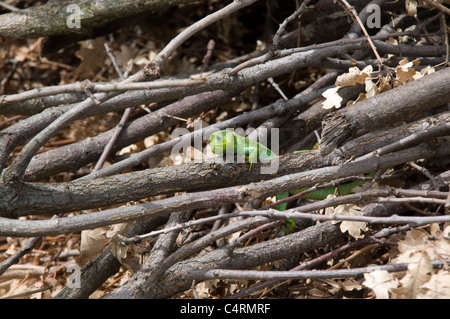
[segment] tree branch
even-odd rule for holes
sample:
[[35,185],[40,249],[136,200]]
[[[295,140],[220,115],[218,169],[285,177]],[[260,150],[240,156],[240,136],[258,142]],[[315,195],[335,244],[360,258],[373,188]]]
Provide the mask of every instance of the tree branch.
[[[89,229],[120,223],[134,221],[145,217],[166,215],[176,211],[211,207],[222,204],[244,202],[254,199],[261,199],[295,189],[311,186],[316,183],[353,174],[362,174],[397,165],[419,158],[426,158],[434,155],[446,156],[450,155],[450,144],[440,145],[439,149],[434,151],[425,145],[421,145],[413,150],[407,150],[401,151],[377,158],[347,164],[279,177],[258,183],[219,189],[205,192],[189,193],[152,202],[144,203],[128,207],[120,207],[87,214],[60,218],[53,220],[16,220],[0,218],[0,235],[7,236],[23,236],[27,237],[36,236],[52,235]],[[71,200],[76,202],[75,198],[71,197]]]
[[[0,210],[4,217],[20,216],[31,214],[78,210],[104,206],[104,203],[117,204],[140,199],[155,195],[168,194],[178,191],[196,191],[243,184],[300,172],[308,173],[311,169],[322,167],[326,170],[334,169],[326,166],[341,164],[347,161],[350,156],[358,157],[376,150],[382,145],[390,144],[406,136],[429,129],[430,124],[427,119],[388,130],[380,130],[353,140],[324,158],[317,158],[317,151],[302,153],[302,157],[293,153],[279,158],[278,170],[272,174],[261,174],[260,168],[268,164],[256,164],[255,169],[249,171],[246,165],[210,163],[196,163],[164,168],[152,169],[108,178],[90,182],[81,180],[69,183],[53,184],[31,183],[25,183],[18,185],[0,185],[0,197],[5,199],[0,205]],[[450,113],[445,113],[439,117],[431,118],[437,127],[444,125],[448,120]],[[340,175],[341,179],[359,175],[354,171],[350,171],[345,175]],[[340,178],[331,174],[328,181]],[[410,156],[415,149],[406,150]],[[66,203],[62,207],[54,203]],[[313,182],[308,185],[312,186],[317,182]],[[412,157],[412,161],[419,157]]]
[[[394,264],[371,266],[348,269],[324,270],[287,271],[268,271],[246,270],[231,270],[223,269],[199,270],[190,272],[186,279],[197,280],[220,279],[251,280],[288,280],[311,279],[345,278],[362,276],[365,273],[369,273],[376,270],[384,270],[390,272],[399,272],[408,270],[409,263],[397,263],[399,264]],[[445,265],[446,261],[436,260],[431,261],[434,268],[439,269]]]
[[450,87],[450,68],[445,68],[441,70],[423,78],[413,81],[401,86],[380,94],[356,104],[352,107],[339,110],[324,119],[323,124],[322,138],[319,150],[321,155],[326,155],[343,144],[350,139],[367,133],[378,128],[401,121],[409,121],[419,114],[450,101],[450,97],[445,88]]
[[[18,38],[34,38],[57,35],[66,35],[76,33],[86,33],[93,29],[104,25],[117,19],[141,13],[162,9],[167,7],[198,2],[198,0],[178,0],[169,2],[165,1],[143,0],[134,0],[130,1],[114,0],[97,2],[78,0],[74,0],[69,2],[61,1],[52,1],[38,7],[34,7],[5,14],[0,15],[0,36],[4,36]],[[72,4],[77,5],[80,9],[80,28],[69,28],[68,24],[68,20],[72,19],[68,6]],[[49,20],[49,15],[53,18]]]

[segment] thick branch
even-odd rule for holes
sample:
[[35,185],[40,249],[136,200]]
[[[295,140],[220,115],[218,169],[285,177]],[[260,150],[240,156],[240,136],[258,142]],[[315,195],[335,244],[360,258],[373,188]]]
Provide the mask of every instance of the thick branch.
[[303,253],[326,246],[328,244],[337,242],[342,236],[338,225],[327,222],[290,235],[231,251],[227,245],[225,248],[215,250],[207,254],[179,262],[170,268],[155,282],[150,282],[146,280],[145,273],[138,272],[135,277],[105,297],[106,299],[125,298],[167,298],[179,292],[190,288],[192,281],[191,273],[195,270],[205,270],[221,268],[228,269],[248,269],[272,261]]
[[[5,217],[53,212],[70,211],[104,206],[106,204],[117,204],[162,194],[168,194],[178,191],[196,191],[244,184],[261,180],[309,170],[316,168],[345,163],[350,156],[359,157],[377,149],[381,146],[390,145],[406,136],[429,129],[430,124],[426,121],[420,121],[402,126],[387,131],[381,130],[354,140],[324,158],[317,157],[317,151],[304,153],[300,156],[293,154],[280,157],[277,171],[272,174],[262,174],[260,169],[268,164],[257,164],[250,172],[247,165],[242,164],[196,163],[164,168],[153,169],[90,181],[77,181],[67,184],[63,183],[59,184],[25,183],[4,185],[0,186],[0,196],[6,200],[0,203],[0,210]],[[448,112],[439,117],[431,118],[437,127],[445,126],[450,116]],[[341,175],[341,177],[356,176],[357,172],[348,172],[348,175]],[[424,140],[417,139],[414,144],[407,145],[416,145]],[[333,178],[331,174],[329,180],[334,180],[339,177]]]
[[320,154],[325,155],[339,147],[352,138],[365,134],[375,129],[399,122],[404,121],[409,121],[419,114],[450,101],[450,96],[447,91],[450,86],[450,68],[446,68],[420,79],[408,83],[360,102],[352,106],[338,111],[325,118],[322,125],[323,127],[320,149]]
[[[125,0],[92,1],[74,0],[72,1],[51,1],[42,6],[30,8],[0,15],[0,36],[20,38],[34,38],[57,35],[66,35],[76,33],[85,33],[93,29],[104,25],[120,18],[178,5],[198,2],[198,0],[176,0],[168,2],[163,0]],[[71,5],[77,5],[80,11],[80,27],[70,28],[68,24],[75,17],[73,9],[67,7]]]
[[[185,98],[126,124],[123,131],[116,141],[113,148],[113,152],[117,151],[124,147],[142,140],[147,137],[164,130],[180,122],[177,118],[192,118],[215,107],[219,106],[226,102],[239,93],[237,90],[225,91],[220,90],[210,91],[191,96]],[[110,130],[88,139],[39,154],[32,159],[24,177],[25,180],[32,180],[58,173],[64,171],[72,171],[97,160],[103,148],[110,139],[114,130]]]
[[[337,54],[342,48],[337,47],[317,52],[311,51],[295,54],[243,70],[234,76],[229,74],[229,70],[224,70],[209,76],[204,84],[192,87],[154,89],[146,91],[134,91],[125,93],[110,99],[93,108],[85,107],[93,104],[91,98],[72,106],[62,106],[64,110],[50,110],[44,114],[45,118],[36,122],[36,118],[24,120],[26,124],[33,127],[32,132],[39,132],[40,136],[46,136],[45,140],[49,137],[48,132],[56,133],[54,128],[46,128],[50,124],[55,127],[57,123],[66,122],[62,116],[55,116],[81,106],[86,110],[82,113],[73,111],[70,117],[71,121],[97,114],[117,111],[130,107],[151,102],[172,100],[181,98],[185,96],[218,89],[225,90],[241,89],[268,78],[291,72],[296,69],[319,64],[324,58]],[[25,138],[22,127],[20,123],[4,131],[8,134],[0,135],[0,145],[4,145],[3,152],[0,152],[0,168],[2,168],[10,151],[20,142],[31,137],[29,133]],[[21,161],[17,160],[15,165],[20,163],[13,174],[8,173],[7,179],[16,178],[21,175],[21,170],[28,164],[29,156],[37,146],[42,144],[42,139],[38,144],[36,139],[32,148]],[[146,160],[147,152],[142,152],[127,161],[122,161],[119,166],[126,165],[131,161],[139,163]],[[102,101],[106,99],[105,93],[95,94],[96,99]],[[96,176],[105,176],[105,170],[100,170]],[[11,136],[9,131],[16,131],[19,137]],[[114,170],[118,167],[113,165],[107,171]],[[131,77],[124,81],[129,82],[137,77]],[[351,49],[347,45],[344,49]],[[119,167],[119,171],[124,169]]]
[[[120,207],[93,213],[49,220],[15,220],[0,218],[0,235],[7,236],[24,236],[28,237],[50,235],[72,232],[120,223],[138,220],[145,217],[166,215],[176,211],[211,207],[226,203],[246,202],[253,199],[261,199],[291,190],[303,187],[311,186],[316,183],[342,177],[346,177],[352,174],[364,174],[393,166],[420,158],[425,158],[435,155],[448,156],[450,152],[450,144],[440,145],[439,149],[434,151],[425,145],[421,145],[413,150],[407,150],[401,151],[381,157],[328,168],[324,168],[306,172],[294,174],[273,179],[254,184],[218,189],[211,191],[185,194],[152,202],[144,203],[128,207]],[[76,198],[71,197],[71,201],[78,202]]]

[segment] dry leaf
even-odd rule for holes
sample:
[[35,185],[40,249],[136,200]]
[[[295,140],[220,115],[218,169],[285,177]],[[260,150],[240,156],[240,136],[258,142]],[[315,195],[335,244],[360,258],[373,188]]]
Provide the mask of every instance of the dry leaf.
[[136,57],[137,53],[137,50],[134,44],[130,46],[128,45],[122,44],[120,47],[120,51],[118,50],[114,51],[114,54],[113,54],[118,65],[123,68],[125,66],[126,66],[129,61]]
[[426,67],[421,69],[420,72],[416,72],[416,73],[413,77],[414,80],[416,80],[425,76],[431,74],[435,72],[435,68],[430,66],[426,66]]
[[[356,239],[364,237],[364,232],[368,230],[366,222],[350,221],[342,221],[340,225],[340,229],[342,233],[348,232],[349,235]],[[362,213],[358,206],[351,204],[347,204],[345,205],[340,205],[335,208],[333,214],[350,215],[361,215]]]
[[106,60],[107,54],[104,45],[105,39],[102,37],[92,40],[80,41],[80,49],[74,53],[82,61],[76,70],[76,78],[88,78],[94,75],[103,67]]
[[364,84],[366,78],[368,78],[372,72],[372,66],[370,65],[366,67],[361,71],[356,67],[349,68],[349,72],[341,75],[337,77],[335,84],[336,86],[341,87],[351,86],[357,84]]
[[144,139],[144,144],[145,148],[149,148],[149,147],[160,143],[160,138],[158,134],[154,134],[156,135],[152,135]]
[[190,146],[186,151],[186,160],[201,162],[203,158],[203,152],[200,150],[199,150],[192,146]]
[[210,279],[212,280],[206,280],[199,283],[195,286],[195,288],[198,298],[201,299],[211,298],[211,294],[217,286],[219,281],[220,280],[214,279]]
[[77,261],[81,266],[95,259],[99,253],[101,253],[105,247],[105,243],[107,242],[106,232],[108,227],[101,227],[103,228],[98,228],[91,230],[85,230],[81,232],[80,252],[80,256],[78,257]]
[[429,299],[450,299],[450,273],[446,270],[442,269],[437,273],[432,275],[429,281],[424,284],[421,288],[426,291],[425,293],[419,294],[416,298]]
[[[419,7],[423,7],[429,9],[435,9],[435,7],[425,1],[421,1],[420,3],[416,0],[406,0],[405,3],[406,9],[409,16],[413,16],[417,14],[417,8]],[[432,0],[435,1],[433,2],[450,4],[450,0]]]
[[320,281],[324,282],[328,284],[334,288],[327,290],[330,292],[334,294],[335,293],[340,289],[347,291],[358,290],[362,289],[362,284],[357,281],[351,278],[349,278],[344,280],[330,279],[321,279]]
[[378,94],[389,90],[393,88],[392,87],[390,83],[390,80],[386,77],[382,77],[380,80],[380,81],[377,92]]
[[398,242],[398,249],[400,253],[394,260],[395,263],[412,262],[416,261],[417,257],[416,255],[421,252],[426,252],[431,259],[445,259],[450,257],[450,241],[444,238],[445,230],[443,232],[437,231],[433,238],[431,238],[429,233],[424,230],[414,229],[406,233],[405,239]]
[[111,245],[111,251],[112,255],[118,259],[118,261],[122,263],[122,260],[126,258],[127,253],[128,249],[128,246],[121,245],[116,242],[112,242]]
[[421,287],[430,280],[431,274],[433,267],[430,258],[426,252],[421,252],[415,255],[416,259],[416,262],[412,262],[408,265],[408,269],[406,275],[402,278],[400,282],[401,286],[399,288],[391,289],[392,294],[393,292],[393,297],[397,298],[406,299],[411,299],[416,298],[423,293],[424,289]]
[[339,95],[337,92],[339,88],[340,87],[334,87],[336,88],[331,88],[325,91],[322,95],[325,99],[325,100],[322,104],[322,108],[326,109],[330,109],[334,107],[339,108],[340,108],[342,100],[344,100]]
[[414,80],[414,76],[416,75],[416,71],[411,67],[416,66],[420,63],[418,62],[420,61],[416,60],[410,62],[406,59],[402,59],[399,63],[395,70],[397,77],[396,79],[402,84],[404,84],[410,81]]
[[363,285],[367,287],[372,289],[375,294],[377,299],[389,299],[389,293],[390,289],[398,287],[398,280],[390,273],[384,270],[376,270],[369,273],[364,273],[365,282],[364,280]]
[[343,221],[340,226],[340,228],[341,232],[345,233],[346,231],[350,234],[349,235],[356,239],[363,238],[364,236],[364,232],[367,231],[367,223],[365,222],[347,221]]
[[398,45],[398,41],[394,38],[393,37],[389,37],[387,41],[386,39],[386,42],[393,45]]
[[358,97],[355,101],[349,100],[346,105],[347,106],[355,104],[359,102],[367,99],[367,97],[365,93],[360,93],[358,96]]
[[363,100],[376,94],[376,86],[369,77],[372,72],[372,67],[370,64],[361,71],[356,67],[349,68],[349,72],[338,76],[335,83],[336,87],[329,89],[321,95],[327,99],[321,104],[324,109],[330,109],[334,107],[340,108],[341,106],[342,99],[337,92],[339,88],[343,87],[350,86],[357,84],[365,84],[367,94],[360,94],[356,101],[348,101],[347,106]]
[[361,283],[354,279],[350,278],[346,279],[341,283],[342,287],[343,290],[346,291],[358,290],[362,289],[362,287]]
[[394,259],[394,263],[407,263],[415,260],[414,254],[420,252],[424,245],[425,238],[428,234],[423,230],[413,229],[407,233],[404,239],[398,242],[398,248],[400,255]]
[[118,150],[117,155],[126,155],[130,154],[139,153],[142,149],[138,143],[134,143],[136,144],[132,144],[123,148],[119,151]]
[[418,4],[417,0],[406,0],[405,3],[406,9],[409,16],[413,16],[417,14],[417,10]]
[[81,232],[80,255],[77,261],[80,265],[84,265],[86,262],[91,261],[100,253],[104,250],[105,246],[117,233],[122,231],[126,226],[128,224],[122,223],[109,226],[102,227],[90,230],[85,230]]

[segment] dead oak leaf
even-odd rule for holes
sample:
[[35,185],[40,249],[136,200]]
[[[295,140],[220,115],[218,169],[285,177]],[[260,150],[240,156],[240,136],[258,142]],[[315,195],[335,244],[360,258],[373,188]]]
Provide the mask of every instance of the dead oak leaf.
[[363,285],[371,289],[375,294],[377,299],[389,299],[389,293],[390,289],[398,287],[398,281],[392,274],[385,270],[375,270],[371,272],[364,274],[365,282],[364,280]]
[[[363,238],[365,233],[368,229],[366,222],[352,221],[347,221],[345,220],[340,223],[340,229],[342,233],[348,232],[349,235],[356,239]],[[329,208],[325,210],[326,214],[353,215],[361,215],[362,213],[358,206],[350,204],[346,204],[344,205],[340,205],[334,208]]]
[[107,55],[104,45],[105,41],[103,37],[101,37],[94,40],[90,39],[91,40],[80,41],[80,49],[75,52],[75,55],[83,62],[79,65],[76,70],[76,78],[87,78],[92,76],[96,74],[104,65]]
[[399,63],[395,70],[397,77],[396,79],[402,84],[404,84],[410,81],[414,80],[414,76],[416,75],[416,71],[412,67],[415,66],[419,65],[419,61],[415,60],[410,62],[406,59],[402,59]]
[[361,71],[357,67],[353,67],[349,68],[349,72],[341,75],[336,78],[335,84],[336,86],[341,87],[351,86],[357,84],[364,84],[367,77],[368,78],[369,77],[373,70],[371,65],[369,65]]
[[409,263],[408,268],[406,275],[402,278],[400,282],[401,286],[398,288],[391,289],[393,297],[401,299],[414,299],[424,293],[424,288],[421,287],[430,280],[432,269],[433,271],[433,266],[429,257],[426,252],[420,252],[415,255],[416,261]]
[[325,99],[325,100],[322,104],[322,108],[325,109],[330,109],[334,107],[336,108],[340,108],[341,106],[342,98],[337,92],[339,89],[339,87],[335,87],[329,89],[325,91],[322,95]]
[[417,298],[424,299],[450,299],[450,273],[446,270],[442,269],[437,273],[432,275],[429,281],[423,284],[421,288],[426,291],[423,293],[418,295]]

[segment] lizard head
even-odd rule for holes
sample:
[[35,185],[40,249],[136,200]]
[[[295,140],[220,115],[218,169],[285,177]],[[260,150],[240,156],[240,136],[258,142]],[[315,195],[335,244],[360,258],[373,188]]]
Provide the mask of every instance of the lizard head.
[[236,145],[235,140],[235,135],[232,131],[226,130],[222,130],[216,132],[211,135],[210,140],[211,151],[215,154],[217,155],[221,155],[225,154],[229,151],[234,153],[235,145]]

